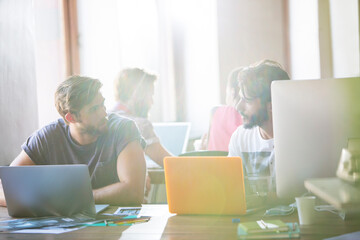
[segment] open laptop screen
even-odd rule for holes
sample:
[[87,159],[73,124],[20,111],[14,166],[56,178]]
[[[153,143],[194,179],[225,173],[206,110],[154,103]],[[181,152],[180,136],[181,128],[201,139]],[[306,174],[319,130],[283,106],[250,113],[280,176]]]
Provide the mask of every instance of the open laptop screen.
[[71,216],[78,213],[83,213],[84,215],[95,216],[95,208],[88,168],[86,165],[38,165],[34,166],[26,166],[0,167],[0,178],[1,178],[8,210],[10,216],[17,217],[30,217],[53,216]]
[[191,123],[187,122],[172,122],[164,123],[166,122],[162,123],[154,123],[153,126],[154,127],[154,131],[159,138],[162,145],[169,151],[174,155],[177,156],[181,154],[182,153],[186,152],[187,145],[189,138]]

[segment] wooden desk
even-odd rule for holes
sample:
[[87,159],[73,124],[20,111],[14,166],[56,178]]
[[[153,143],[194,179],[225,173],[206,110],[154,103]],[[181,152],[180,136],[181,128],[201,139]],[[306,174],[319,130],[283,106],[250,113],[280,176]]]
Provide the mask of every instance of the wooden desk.
[[[79,239],[83,240],[88,239],[97,239],[101,240],[110,239],[138,239],[142,240],[153,239],[166,239],[170,240],[179,239],[237,239],[236,229],[238,224],[232,222],[232,218],[237,216],[179,216],[169,214],[167,205],[143,205],[144,209],[154,213],[150,221],[146,223],[136,224],[129,227],[122,226],[112,227],[89,227],[72,232],[57,235],[41,234],[0,234],[0,239]],[[301,226],[301,239],[321,239],[356,231],[360,231],[360,219],[349,221],[343,221],[340,217],[328,212],[319,212],[317,215],[318,223],[310,226]],[[252,215],[246,216],[238,216],[243,221],[251,221],[260,219],[264,212],[263,210]],[[298,222],[297,213],[279,219],[288,222]],[[0,215],[1,219],[8,219],[7,208],[0,208]],[[117,208],[113,207],[108,212],[114,211]]]

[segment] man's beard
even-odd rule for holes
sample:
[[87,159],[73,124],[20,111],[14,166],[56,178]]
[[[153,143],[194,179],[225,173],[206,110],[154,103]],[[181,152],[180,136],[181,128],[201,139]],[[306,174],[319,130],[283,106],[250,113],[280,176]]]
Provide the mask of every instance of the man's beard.
[[248,116],[241,114],[244,116],[242,117],[248,118],[248,123],[244,123],[243,126],[246,129],[250,129],[256,126],[260,126],[261,127],[264,123],[266,121],[269,119],[268,114],[266,107],[262,105],[260,109],[254,114],[249,117]]
[[99,136],[107,132],[108,129],[106,128],[97,128],[93,126],[86,126],[86,127],[82,129],[82,133],[94,136]]
[[[102,120],[102,125],[99,127],[88,125],[90,126],[84,126],[81,130],[82,133],[94,136],[99,136],[107,132],[108,130],[107,124],[105,124],[103,126],[103,122]],[[106,122],[107,123],[107,120],[103,120]]]

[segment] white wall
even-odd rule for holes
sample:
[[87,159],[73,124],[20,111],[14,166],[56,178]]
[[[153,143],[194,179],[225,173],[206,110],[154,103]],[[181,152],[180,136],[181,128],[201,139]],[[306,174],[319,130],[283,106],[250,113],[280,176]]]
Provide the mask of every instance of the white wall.
[[34,0],[34,17],[35,43],[34,47],[35,51],[35,65],[37,86],[38,118],[38,123],[40,127],[45,125],[55,120],[60,117],[55,107],[54,100],[54,94],[59,83],[65,80],[65,44],[62,14],[62,2],[55,0]]
[[218,0],[218,28],[219,50],[219,58],[221,89],[221,101],[225,104],[225,88],[228,74],[233,69],[240,66],[245,66],[263,59],[269,59],[277,61],[286,68],[287,61],[286,59],[287,49],[285,25],[285,10],[284,1],[280,0],[224,0]]
[[360,66],[359,31],[359,11],[358,0],[348,0],[344,1],[340,0],[330,0],[331,25],[332,29],[332,40],[333,62],[334,77],[343,77],[360,76]]
[[1,0],[0,5],[0,101],[0,165],[8,164],[19,154],[21,150],[20,146],[26,139],[38,126],[38,113],[37,109],[35,69],[34,38],[34,10],[31,1],[27,1]]
[[320,66],[319,43],[318,11],[318,6],[317,1],[311,0],[289,0],[289,27],[291,62],[291,79],[313,79],[320,78]]
[[183,71],[178,76],[177,82],[181,81],[184,92],[185,101],[177,103],[184,105],[186,120],[192,123],[191,137],[198,137],[208,130],[208,126],[210,113],[212,107],[220,103],[219,90],[218,40],[217,37],[217,19],[216,0],[200,0],[196,1],[186,0],[173,1],[174,22],[176,26],[174,30],[177,38],[175,48],[181,48],[181,52],[175,49],[175,60],[178,71]]
[[116,0],[101,1],[97,0],[78,0],[78,20],[79,42],[80,74],[99,79],[104,85],[102,89],[104,95],[106,99],[106,105],[108,108],[112,106],[114,102],[113,97],[113,81],[117,73],[121,67],[120,56],[120,45],[118,18],[118,9]]
[[1,86],[0,91],[0,137],[0,165],[8,164],[21,152],[21,146],[35,130],[59,117],[54,105],[54,93],[58,83],[64,80],[65,66],[64,62],[63,35],[61,9],[62,5],[61,1],[53,0],[37,0],[33,1],[21,0],[2,0],[0,4],[0,79]]
[[[318,1],[308,0],[289,0],[290,29],[291,63],[292,74],[292,79],[315,79],[321,77],[320,70],[319,39],[319,28],[328,26],[319,26],[318,17]],[[359,8],[357,0],[329,0],[330,6],[330,21],[329,25],[331,34],[329,41],[332,44],[329,56],[332,56],[332,63],[333,77],[337,78],[344,77],[359,76],[360,72],[359,47]]]

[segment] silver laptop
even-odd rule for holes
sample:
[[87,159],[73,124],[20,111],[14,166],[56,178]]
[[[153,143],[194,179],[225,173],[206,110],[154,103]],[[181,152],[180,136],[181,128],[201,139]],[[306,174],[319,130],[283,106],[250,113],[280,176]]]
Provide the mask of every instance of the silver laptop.
[[[160,122],[156,123],[153,123],[154,132],[155,132],[159,139],[161,144],[173,155],[176,156],[180,155],[182,153],[186,152],[190,132],[191,124],[190,122]],[[148,155],[145,156],[147,168],[159,168],[159,165],[154,162]]]
[[355,139],[360,138],[360,77],[352,78],[313,80],[275,81],[272,85],[272,103],[274,134],[276,178],[277,195],[281,198],[290,198],[305,193],[304,180],[311,178],[335,177],[342,149],[347,147],[349,139]]
[[177,156],[182,153],[186,152],[187,145],[188,143],[191,124],[190,122],[166,122],[162,123],[153,123],[154,131],[159,138],[162,145],[169,151],[174,155]]
[[87,165],[37,165],[35,166],[26,166],[0,167],[0,173],[9,215],[13,217],[31,217],[54,216],[72,216],[79,213],[89,216],[95,217],[96,213],[89,173]]

